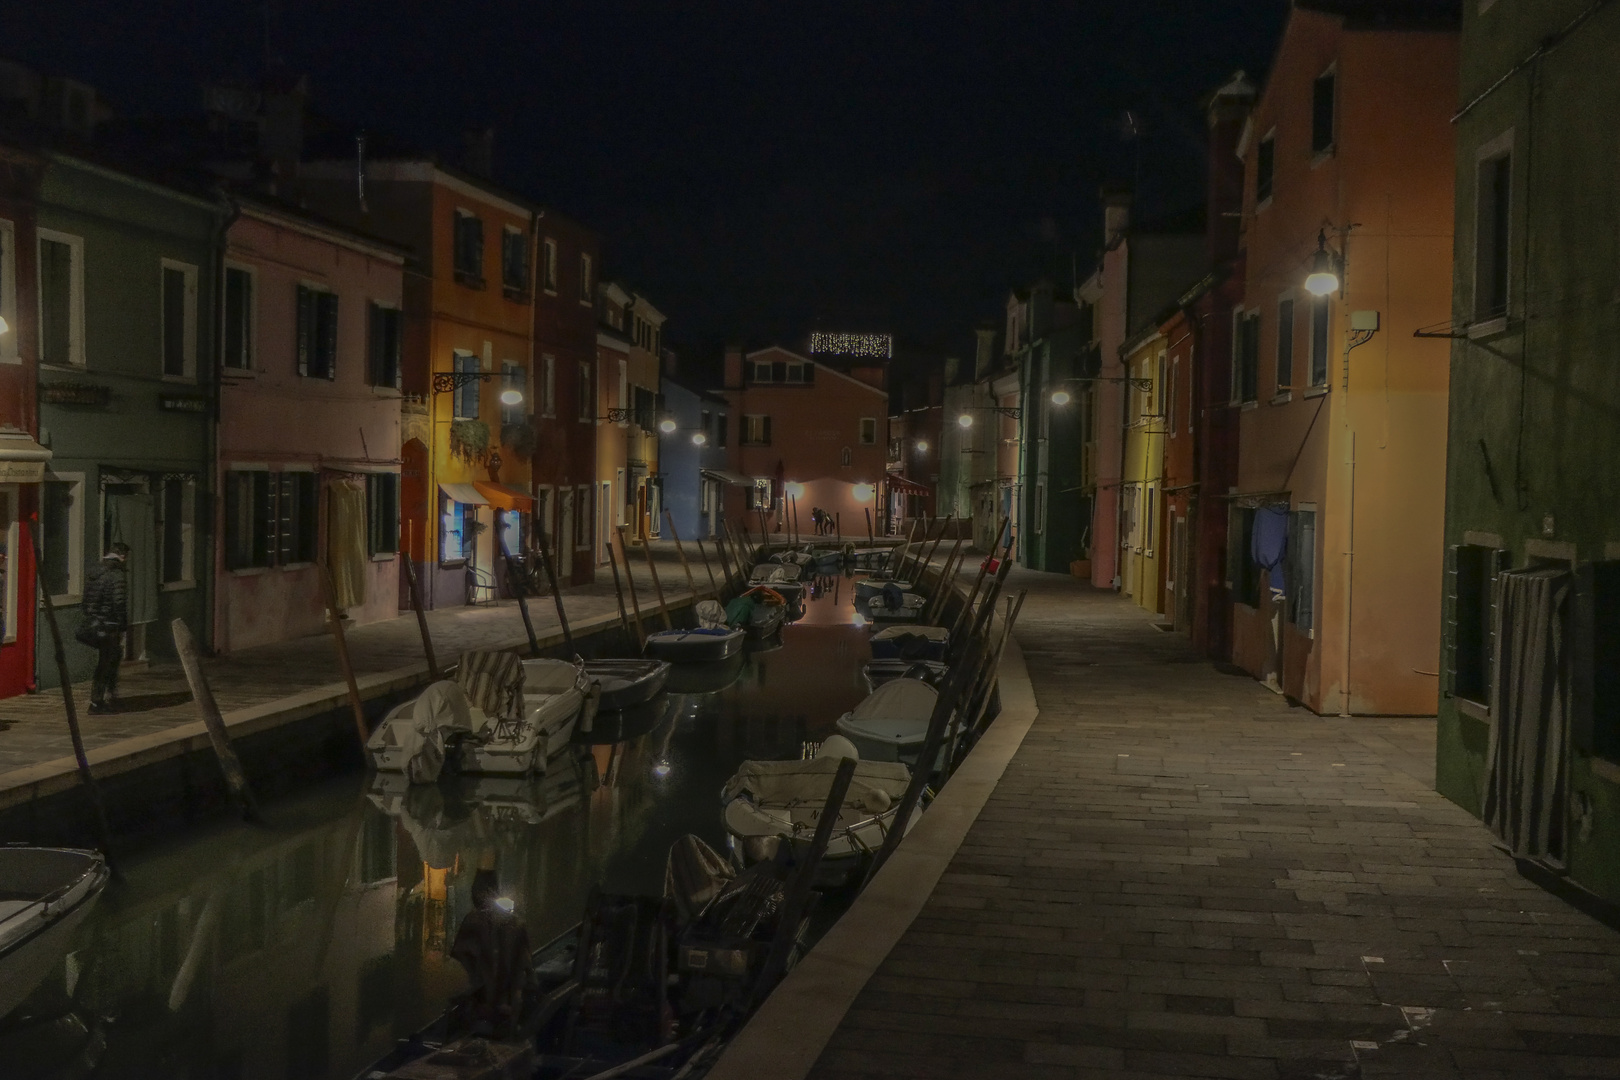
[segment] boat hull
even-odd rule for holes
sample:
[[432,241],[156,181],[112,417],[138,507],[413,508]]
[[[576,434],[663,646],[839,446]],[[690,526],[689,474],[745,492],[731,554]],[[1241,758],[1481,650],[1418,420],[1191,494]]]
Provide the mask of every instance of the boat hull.
[[[60,888],[43,891],[34,898],[17,897],[0,899],[0,984],[0,1019],[10,1014],[60,965],[72,946],[76,929],[89,917],[110,875],[104,861],[94,852],[70,852],[84,857],[85,866],[77,878],[66,879]],[[15,877],[0,865],[0,879]],[[0,891],[15,881],[0,880]]]
[[584,665],[587,676],[598,682],[601,687],[599,708],[604,711],[617,711],[633,707],[651,700],[664,689],[671,667],[667,662],[647,660],[587,660]]
[[724,660],[737,654],[742,650],[745,635],[741,630],[723,634],[698,634],[682,631],[661,631],[648,636],[646,647],[647,655],[673,664],[692,663],[705,663]]

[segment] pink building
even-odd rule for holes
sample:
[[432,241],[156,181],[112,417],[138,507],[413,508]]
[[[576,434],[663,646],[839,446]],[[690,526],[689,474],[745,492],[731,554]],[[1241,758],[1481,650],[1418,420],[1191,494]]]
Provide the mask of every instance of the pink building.
[[330,567],[339,605],[357,625],[398,614],[400,370],[404,257],[388,245],[269,202],[243,199],[227,237],[222,296],[222,352],[218,450],[216,648],[222,652],[320,632],[325,624],[321,568]]

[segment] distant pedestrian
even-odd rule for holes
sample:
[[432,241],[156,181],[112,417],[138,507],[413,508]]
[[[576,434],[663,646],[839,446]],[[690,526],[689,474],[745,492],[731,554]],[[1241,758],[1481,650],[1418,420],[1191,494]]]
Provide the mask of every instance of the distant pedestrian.
[[117,711],[117,686],[122,655],[123,636],[129,625],[127,571],[128,545],[114,542],[86,588],[81,608],[81,624],[75,636],[82,642],[96,649],[98,657],[93,676],[89,711],[94,714]]

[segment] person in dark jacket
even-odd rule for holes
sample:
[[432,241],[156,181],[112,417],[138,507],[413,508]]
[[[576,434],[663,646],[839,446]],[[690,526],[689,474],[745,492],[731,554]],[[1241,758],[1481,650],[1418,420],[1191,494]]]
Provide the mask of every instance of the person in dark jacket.
[[80,613],[87,626],[87,637],[94,642],[98,657],[92,680],[90,713],[104,713],[117,711],[117,686],[122,654],[123,633],[128,629],[128,593],[126,563],[129,549],[124,543],[114,543],[86,588]]
[[504,1038],[523,1023],[528,1006],[532,1003],[533,967],[528,932],[523,922],[513,911],[510,902],[501,900],[495,872],[483,868],[475,873],[471,890],[473,909],[462,919],[449,954],[462,965],[471,983],[466,1003],[474,1034]]

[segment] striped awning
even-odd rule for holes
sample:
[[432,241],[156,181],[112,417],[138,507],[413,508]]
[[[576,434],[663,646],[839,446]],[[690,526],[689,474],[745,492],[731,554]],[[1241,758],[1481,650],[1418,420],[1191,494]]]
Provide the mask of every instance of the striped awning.
[[472,483],[439,483],[439,489],[445,497],[457,503],[473,505],[490,505],[489,501]]
[[887,477],[891,490],[905,494],[920,495],[931,495],[931,490],[926,486],[894,473],[888,473]]
[[484,497],[487,504],[500,509],[512,511],[531,511],[535,500],[529,495],[516,488],[497,483],[474,481],[472,487]]

